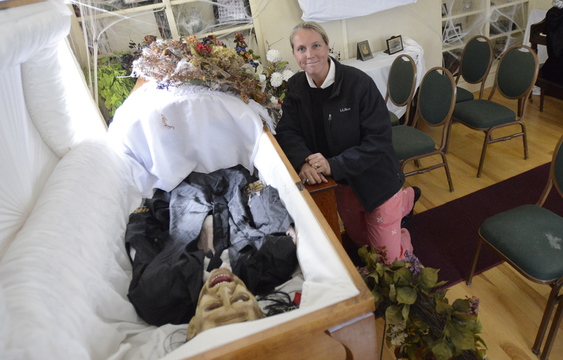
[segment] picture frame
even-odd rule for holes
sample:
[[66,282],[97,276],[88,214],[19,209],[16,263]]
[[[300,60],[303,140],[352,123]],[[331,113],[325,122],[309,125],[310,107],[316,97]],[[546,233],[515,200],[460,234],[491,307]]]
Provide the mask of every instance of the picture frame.
[[448,12],[447,5],[446,3],[442,3],[441,10],[441,16],[444,17],[448,16]]
[[444,45],[445,44],[450,44],[456,41],[457,40],[461,40],[462,34],[462,25],[460,24],[456,24],[456,25],[443,28],[443,32],[442,37]]
[[357,43],[357,59],[360,60],[364,61],[373,58],[373,54],[369,45],[368,39],[363,41]]
[[401,51],[404,49],[401,35],[397,35],[390,38],[386,40],[387,45],[387,49],[385,52],[391,55]]

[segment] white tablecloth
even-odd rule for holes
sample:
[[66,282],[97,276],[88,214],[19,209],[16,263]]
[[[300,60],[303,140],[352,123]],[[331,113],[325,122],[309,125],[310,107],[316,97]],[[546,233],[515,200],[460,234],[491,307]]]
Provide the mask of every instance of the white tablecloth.
[[[373,58],[365,61],[354,59],[349,59],[341,61],[342,64],[352,66],[362,70],[372,77],[383,97],[385,97],[387,90],[388,75],[392,64],[395,58],[402,54],[410,55],[416,63],[417,71],[417,83],[417,89],[426,71],[423,48],[415,41],[407,37],[403,37],[403,44],[404,50],[394,54],[389,55],[383,51],[373,53]],[[406,107],[397,107],[388,100],[387,108],[400,118],[406,111]]]

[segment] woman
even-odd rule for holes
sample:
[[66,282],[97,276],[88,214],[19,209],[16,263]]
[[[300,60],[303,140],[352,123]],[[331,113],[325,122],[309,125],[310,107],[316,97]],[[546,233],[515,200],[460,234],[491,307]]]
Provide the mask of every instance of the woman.
[[548,58],[541,69],[541,76],[546,79],[563,85],[563,0],[553,0],[552,3],[553,7],[546,13],[546,26],[545,31],[547,38],[547,44]]
[[338,210],[351,239],[359,245],[368,245],[382,249],[386,247],[388,260],[403,259],[406,251],[412,252],[410,234],[401,225],[401,219],[412,211],[415,202],[421,194],[419,189],[408,188],[403,190],[404,176],[392,145],[391,124],[387,108],[381,95],[372,79],[363,72],[355,68],[343,65],[329,57],[329,42],[327,34],[321,26],[313,22],[304,22],[295,27],[290,37],[290,43],[296,60],[303,71],[294,75],[288,82],[288,91],[282,106],[283,114],[276,129],[276,138],[302,180],[312,185],[327,181],[327,177],[332,177],[338,184],[336,192]]

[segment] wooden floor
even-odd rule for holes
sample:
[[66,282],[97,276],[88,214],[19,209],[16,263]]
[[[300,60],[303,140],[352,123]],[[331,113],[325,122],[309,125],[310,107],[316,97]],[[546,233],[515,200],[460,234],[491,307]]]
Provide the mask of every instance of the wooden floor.
[[[539,112],[539,96],[533,95],[533,102],[528,102],[524,121],[527,126],[529,154],[529,159],[524,161],[522,142],[521,138],[490,145],[481,178],[476,177],[477,168],[484,137],[483,133],[472,130],[460,124],[453,124],[448,159],[453,180],[455,191],[450,194],[444,170],[440,169],[407,178],[407,185],[420,187],[423,195],[415,207],[415,214],[435,207],[526,171],[550,161],[557,141],[563,134],[563,101],[546,97],[544,112]],[[450,300],[474,296],[480,299],[480,317],[483,327],[482,337],[488,345],[488,359],[497,360],[531,360],[539,358],[531,350],[550,288],[546,285],[539,285],[526,280],[507,265],[502,264],[475,277],[470,288],[464,282],[450,287],[447,296]],[[563,324],[551,353],[550,360],[563,360]],[[384,345],[383,360],[394,360],[392,352]],[[383,319],[377,319],[378,336],[383,333]],[[516,104],[503,101],[498,95],[494,99],[514,109]]]

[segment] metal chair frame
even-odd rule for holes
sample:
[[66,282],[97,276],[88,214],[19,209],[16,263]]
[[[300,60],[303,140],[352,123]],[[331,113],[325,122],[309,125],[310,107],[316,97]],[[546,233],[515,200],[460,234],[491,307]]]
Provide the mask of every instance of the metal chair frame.
[[[526,128],[523,120],[527,101],[538,76],[538,71],[539,67],[537,55],[531,48],[525,45],[516,45],[507,49],[501,56],[499,60],[499,64],[495,76],[495,81],[487,100],[492,101],[493,96],[497,90],[505,98],[513,100],[517,100],[517,109],[515,121],[509,123],[498,125],[488,128],[479,128],[470,126],[463,122],[464,119],[454,118],[454,121],[462,124],[472,129],[479,131],[483,131],[485,134],[480,160],[476,177],[480,178],[481,176],[487,149],[489,144],[505,141],[521,136],[523,139],[524,159],[528,159],[528,152]],[[535,63],[534,73],[528,87],[520,94],[513,96],[507,93],[505,88],[499,84],[499,73],[502,73],[505,58],[511,51],[527,51],[532,55]],[[516,133],[498,138],[494,138],[493,131],[502,128],[517,125],[522,129]]]
[[[410,126],[420,131],[417,127],[421,124],[425,124],[431,127],[443,127],[440,146],[432,152],[416,156],[406,159],[401,159],[401,167],[406,177],[419,174],[425,173],[438,168],[444,167],[450,191],[454,191],[453,183],[446,156],[449,136],[450,132],[450,124],[455,104],[456,96],[456,88],[455,81],[452,74],[445,67],[434,67],[427,71],[422,80],[420,86],[415,116],[413,122]],[[441,121],[436,123],[428,121],[420,107],[424,106],[424,87],[429,75],[434,72],[441,72],[449,78],[451,85],[451,89],[452,95],[449,110],[445,116]],[[422,168],[420,168],[420,159],[440,154],[442,161],[441,163]],[[419,168],[409,172],[405,172],[406,163],[414,162]]]
[[[476,252],[468,279],[466,283],[470,286],[473,278],[478,260],[481,247],[483,243],[487,244],[490,248],[496,252],[502,259],[508,263],[522,275],[526,278],[536,283],[549,285],[551,289],[537,334],[531,351],[536,355],[540,353],[540,349],[548,327],[550,319],[556,307],[557,309],[553,318],[550,330],[544,346],[543,351],[540,356],[540,360],[548,360],[559,326],[563,317],[563,294],[560,294],[563,284],[563,276],[547,281],[538,279],[530,275],[522,269],[509,258],[499,251],[483,237],[479,228],[479,236],[477,242]],[[540,198],[535,206],[543,206],[554,185],[559,195],[563,197],[561,186],[557,180],[558,178],[556,170],[558,156],[563,156],[563,135],[559,141],[555,149],[552,160],[548,180]]]

